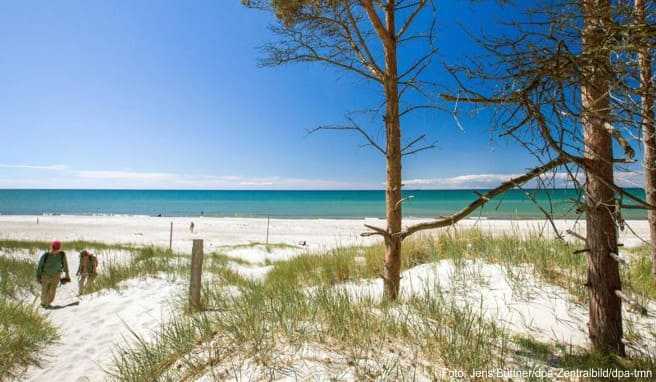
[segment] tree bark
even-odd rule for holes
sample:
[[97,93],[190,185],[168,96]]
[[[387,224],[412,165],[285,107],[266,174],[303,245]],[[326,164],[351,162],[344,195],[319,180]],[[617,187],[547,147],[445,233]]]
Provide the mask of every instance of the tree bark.
[[[641,115],[644,159],[645,181],[644,185],[646,196],[646,202],[656,206],[656,132],[654,118],[654,98],[652,78],[653,73],[652,66],[652,60],[650,48],[642,37],[638,46],[638,55],[640,75]],[[651,250],[652,262],[652,275],[656,279],[656,211],[649,209],[647,213],[650,231]],[[646,7],[645,0],[635,0],[635,22],[643,27],[647,24],[646,15]]]
[[386,97],[386,112],[385,117],[386,139],[386,160],[387,164],[386,183],[386,212],[388,236],[385,240],[385,254],[383,278],[385,298],[392,301],[397,299],[399,292],[400,284],[402,229],[402,167],[401,134],[399,109],[398,76],[396,42],[394,1],[389,1],[385,9],[387,38],[383,39],[385,55],[385,67],[384,89]]
[[610,30],[611,23],[610,0],[582,0],[584,23],[582,38],[583,49],[582,56],[586,60],[585,77],[581,88],[582,106],[582,122],[584,130],[585,155],[586,161],[591,170],[586,172],[587,234],[587,243],[589,251],[588,262],[589,313],[590,319],[588,326],[593,350],[606,353],[610,352],[625,356],[622,321],[622,303],[615,291],[621,289],[621,282],[617,263],[609,254],[617,252],[617,232],[614,219],[615,213],[614,191],[606,185],[613,184],[613,160],[609,104],[609,90],[608,71],[610,67],[609,51],[604,45],[605,36]]

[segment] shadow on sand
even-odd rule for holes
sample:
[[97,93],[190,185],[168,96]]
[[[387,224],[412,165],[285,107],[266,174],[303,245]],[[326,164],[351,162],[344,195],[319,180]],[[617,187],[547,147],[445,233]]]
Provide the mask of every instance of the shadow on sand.
[[80,303],[79,301],[75,301],[64,305],[52,305],[46,309],[53,310],[61,309],[65,308],[79,305]]

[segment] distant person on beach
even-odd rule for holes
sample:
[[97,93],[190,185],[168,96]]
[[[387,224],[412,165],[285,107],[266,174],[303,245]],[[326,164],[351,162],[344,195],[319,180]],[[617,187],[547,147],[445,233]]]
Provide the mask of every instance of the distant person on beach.
[[[62,243],[59,241],[52,241],[50,250],[42,255],[37,266],[36,275],[37,280],[41,285],[41,306],[44,308],[50,308],[55,296],[57,287],[61,281],[62,285],[70,280],[69,270],[65,254],[62,250]],[[62,271],[65,273],[65,277],[60,279]]]
[[190,229],[189,227],[191,233],[193,234],[194,232],[195,225],[193,221],[192,221],[190,225]]
[[97,275],[97,266],[98,264],[97,257],[88,251],[84,250],[80,252],[80,257],[79,266],[76,275],[79,276],[78,289],[78,294],[81,295],[85,288],[89,287],[93,282]]

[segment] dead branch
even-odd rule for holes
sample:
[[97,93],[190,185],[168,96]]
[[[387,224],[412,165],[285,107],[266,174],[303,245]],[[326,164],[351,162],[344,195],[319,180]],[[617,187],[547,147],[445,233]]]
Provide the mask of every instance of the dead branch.
[[499,186],[483,194],[476,200],[459,212],[432,222],[422,223],[414,225],[408,227],[400,233],[401,237],[405,238],[419,231],[444,227],[452,225],[456,223],[469,215],[474,211],[488,202],[493,198],[538,176],[562,165],[568,161],[567,158],[560,157],[540,166],[535,168],[523,175],[509,180],[503,183]]
[[365,224],[364,226],[372,231],[373,232],[367,232],[361,233],[362,238],[363,237],[367,237],[376,235],[380,235],[386,238],[389,237],[389,233],[385,230],[379,227],[377,227]]
[[413,11],[407,18],[404,24],[401,28],[396,36],[397,39],[401,39],[406,32],[408,31],[414,20],[418,15],[424,7],[426,4],[426,0],[420,0],[417,5],[415,9]]
[[368,145],[373,147],[383,155],[386,155],[386,150],[379,145],[365,130],[356,124],[352,118],[348,117],[347,118],[351,124],[349,125],[330,125],[320,126],[316,128],[308,130],[308,134],[312,134],[318,131],[323,130],[348,130],[357,132],[361,135],[368,141]]
[[620,290],[615,290],[615,295],[617,296],[623,301],[629,305],[636,311],[640,314],[644,316],[648,316],[648,310],[643,305],[639,303],[634,299],[633,299],[622,291]]
[[412,155],[421,151],[432,149],[436,148],[437,141],[420,147],[415,147],[416,144],[420,142],[426,138],[426,134],[422,134],[422,135],[413,140],[401,149],[402,156]]
[[627,261],[618,254],[611,252],[609,254],[611,258],[612,258],[617,262],[622,265],[628,265]]
[[575,232],[572,230],[567,230],[566,232],[570,235],[582,241],[587,243],[587,239],[579,234]]

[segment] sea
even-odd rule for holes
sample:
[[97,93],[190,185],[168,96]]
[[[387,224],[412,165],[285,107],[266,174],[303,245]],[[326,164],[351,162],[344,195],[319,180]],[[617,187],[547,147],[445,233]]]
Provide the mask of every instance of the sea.
[[[0,194],[0,215],[135,215],[158,216],[269,217],[280,218],[381,218],[385,216],[385,193],[381,190],[323,190],[319,191],[293,190],[69,190],[1,189]],[[554,189],[550,190],[512,190],[490,201],[486,206],[475,212],[470,216],[491,219],[537,219],[545,217],[543,210],[548,211],[555,218],[572,218],[577,216],[576,201],[581,199],[579,193],[572,189]],[[424,218],[444,216],[458,211],[479,197],[486,190],[405,190],[402,204],[404,217]],[[623,212],[626,219],[646,219],[646,211],[636,209],[628,209]],[[644,197],[643,189],[630,189],[629,191],[639,197]]]

